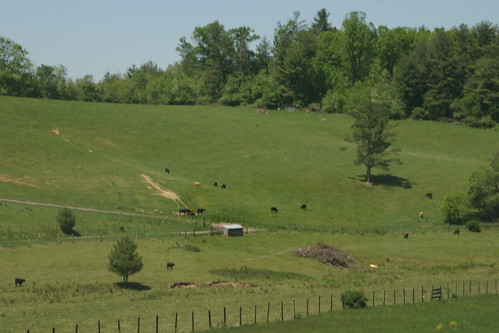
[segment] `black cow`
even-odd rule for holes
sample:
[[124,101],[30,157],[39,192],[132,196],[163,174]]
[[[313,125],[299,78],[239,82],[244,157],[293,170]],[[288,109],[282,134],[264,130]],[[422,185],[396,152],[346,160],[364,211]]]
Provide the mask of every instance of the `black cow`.
[[432,193],[430,191],[428,194],[427,192],[425,196],[430,199],[433,199]]
[[25,283],[25,279],[21,278],[15,278],[15,284],[16,288],[18,286],[22,286],[23,283]]
[[194,211],[191,209],[180,209],[179,211],[179,215],[195,215]]
[[460,231],[461,230],[457,229],[452,233],[455,235],[459,235],[460,233]]
[[212,185],[215,187],[219,186],[218,185],[218,183],[216,182]]
[[176,265],[172,262],[167,262],[167,270],[173,270],[174,265]]
[[307,210],[307,205],[306,204],[302,204],[301,207],[302,210]]
[[278,208],[274,207],[271,207],[271,212],[274,213],[278,213]]
[[203,208],[198,208],[197,211],[198,214],[203,214],[205,211],[205,209]]
[[226,184],[222,184],[221,187],[222,189],[226,189]]
[[408,233],[405,233],[403,236],[404,239],[408,239],[409,235]]
[[165,168],[165,173],[170,174],[170,169],[169,168]]

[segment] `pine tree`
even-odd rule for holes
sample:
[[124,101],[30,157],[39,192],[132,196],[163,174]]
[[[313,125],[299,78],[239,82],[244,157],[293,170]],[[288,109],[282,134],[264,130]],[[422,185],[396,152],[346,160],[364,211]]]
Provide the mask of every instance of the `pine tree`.
[[128,277],[140,271],[143,267],[142,257],[136,252],[137,244],[133,241],[127,238],[123,238],[116,243],[110,253],[109,258],[109,270],[123,277],[124,283],[128,283]]

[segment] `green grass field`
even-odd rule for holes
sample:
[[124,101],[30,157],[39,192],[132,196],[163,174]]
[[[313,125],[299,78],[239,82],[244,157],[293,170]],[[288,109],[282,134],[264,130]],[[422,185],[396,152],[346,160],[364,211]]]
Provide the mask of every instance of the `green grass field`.
[[[363,168],[354,166],[355,147],[343,140],[350,135],[351,118],[344,115],[277,112],[259,114],[251,107],[117,105],[0,97],[0,200],[0,217],[0,332],[39,331],[73,331],[76,323],[82,331],[95,331],[99,319],[104,332],[114,332],[117,320],[121,320],[123,332],[136,331],[137,317],[143,318],[144,331],[152,331],[154,316],[160,315],[162,331],[173,331],[173,315],[179,312],[181,331],[190,331],[191,312],[200,317],[197,330],[207,329],[207,310],[214,311],[213,326],[221,326],[221,310],[227,306],[230,327],[238,324],[239,305],[244,308],[244,323],[252,322],[255,304],[263,321],[268,301],[271,305],[271,321],[279,320],[279,302],[286,304],[287,320],[291,319],[289,310],[294,299],[299,313],[304,316],[307,297],[313,302],[311,313],[317,313],[316,297],[322,296],[325,308],[331,294],[337,310],[341,291],[361,288],[380,305],[385,290],[388,302],[393,304],[393,292],[400,303],[402,291],[423,288],[425,298],[432,285],[441,285],[460,300],[472,280],[472,295],[494,290],[499,262],[498,230],[486,227],[481,234],[464,231],[457,237],[442,224],[438,208],[447,194],[464,193],[471,171],[485,165],[499,147],[499,132],[432,122],[400,121],[395,145],[401,148],[402,165],[393,165],[390,174],[374,169],[375,187],[362,183]],[[138,250],[144,259],[144,270],[130,278],[135,289],[121,289],[115,283],[121,279],[107,271],[107,256],[116,238],[125,235],[138,239]],[[334,245],[354,256],[357,264],[348,269],[335,268],[293,255],[296,249],[320,242]],[[205,236],[183,236],[183,231],[208,230],[211,222],[228,221],[266,230],[235,238]],[[84,236],[73,239],[59,232],[55,218],[59,208],[21,203],[12,200],[92,209],[101,211],[76,211],[76,229]],[[159,189],[175,193],[188,208],[206,208],[206,226],[202,226],[202,216],[179,216],[175,214],[184,204],[160,195]],[[176,281],[195,282],[196,288],[169,288]],[[378,308],[367,311],[372,321],[384,316]],[[206,286],[213,281],[229,281],[240,286]],[[22,287],[14,287],[14,277],[24,277],[28,282]],[[485,315],[477,331],[495,323]],[[166,272],[167,259],[176,262],[174,271]],[[483,307],[497,303],[497,298],[485,299]],[[427,220],[417,220],[418,211],[424,211]],[[279,214],[270,213],[271,205],[279,208]],[[440,322],[426,321],[431,330]],[[449,316],[442,316],[442,322],[448,327]],[[299,208],[304,202],[310,207],[306,212]],[[409,239],[402,239],[402,232],[410,232]],[[427,192],[433,192],[433,200],[424,197]],[[228,189],[211,186],[216,181]],[[200,189],[194,186],[195,180],[203,183]]]
[[[424,211],[430,224],[440,225],[439,206],[447,194],[464,192],[472,171],[487,164],[493,153],[499,149],[499,132],[433,122],[403,121],[399,123],[395,145],[401,148],[402,165],[393,165],[389,174],[373,169],[377,186],[367,187],[361,180],[365,168],[353,164],[356,147],[343,140],[350,135],[351,118],[344,115],[278,112],[260,114],[248,107],[232,108],[220,106],[156,106],[85,103],[0,97],[0,180],[0,197],[11,199],[169,217],[173,221],[180,204],[159,195],[157,190],[146,183],[142,175],[147,175],[162,188],[176,193],[188,207],[206,209],[207,221],[237,221],[249,226],[296,224],[346,228],[366,231],[373,228],[388,229],[402,225],[412,228],[419,211]],[[9,224],[12,228],[36,229],[44,225],[53,225],[57,209],[31,207],[31,211],[22,211],[25,207],[0,206],[0,220],[4,228]],[[95,217],[87,219],[81,228],[97,229],[99,224],[108,224],[109,216]],[[211,186],[215,182],[228,185],[225,191]],[[270,214],[270,206],[279,207],[279,214]],[[305,202],[310,209],[305,213],[298,208]],[[433,192],[434,200],[424,198],[427,192]],[[201,190],[194,187],[194,181],[202,182]],[[138,221],[134,224],[148,225],[153,222]],[[171,175],[164,174],[165,167],[171,168]]]
[[249,325],[241,327],[226,329],[214,330],[210,332],[227,332],[234,333],[255,332],[259,333],[270,332],[315,332],[320,333],[337,332],[341,333],[400,332],[412,332],[416,333],[425,332],[495,332],[499,324],[499,318],[497,314],[498,296],[494,295],[448,300],[443,304],[436,302],[413,305],[370,308],[366,310],[351,310],[310,317],[299,320],[284,322],[277,322],[269,324]]
[[[306,299],[310,299],[310,314],[318,312],[318,296],[322,297],[323,312],[329,309],[332,294],[334,310],[340,309],[340,294],[347,290],[364,289],[371,305],[373,291],[376,305],[383,304],[385,290],[385,304],[403,304],[403,289],[406,289],[406,303],[412,303],[412,289],[416,288],[414,302],[421,303],[421,295],[428,302],[430,287],[439,285],[444,288],[444,299],[453,294],[460,297],[469,295],[469,281],[473,295],[496,292],[499,260],[498,231],[490,230],[479,234],[468,232],[456,237],[449,232],[415,233],[405,240],[398,234],[337,234],[302,232],[261,233],[232,238],[219,236],[174,237],[158,240],[138,240],[138,251],[144,261],[144,269],[130,278],[137,290],[124,290],[114,285],[122,279],[107,271],[107,257],[114,242],[81,240],[59,244],[32,245],[0,250],[2,269],[0,284],[0,326],[7,332],[16,332],[30,328],[45,332],[55,326],[60,331],[72,330],[77,323],[82,331],[92,330],[100,319],[109,333],[119,319],[125,329],[132,330],[138,317],[142,317],[144,325],[154,325],[154,316],[160,315],[162,330],[172,330],[174,313],[179,312],[179,330],[190,331],[191,311],[199,317],[198,330],[208,329],[207,312],[212,310],[214,327],[221,326],[223,306],[228,308],[228,325],[233,326],[238,324],[239,305],[244,308],[244,323],[253,323],[253,307],[257,304],[259,322],[265,322],[266,303],[271,303],[271,321],[279,320],[279,302],[284,302],[286,321],[292,318],[292,301],[296,300],[296,312],[304,316],[306,312]],[[319,242],[330,244],[346,251],[355,258],[355,264],[347,270],[325,265],[309,258],[298,257],[294,254],[296,249],[313,245]],[[179,281],[195,283],[195,288],[169,288],[173,283]],[[240,284],[235,286],[207,286],[213,281],[227,281]],[[13,277],[24,277],[27,281],[23,287],[14,287]],[[166,261],[174,261],[176,265],[174,271],[166,271]],[[370,264],[379,265],[378,269],[370,269]]]

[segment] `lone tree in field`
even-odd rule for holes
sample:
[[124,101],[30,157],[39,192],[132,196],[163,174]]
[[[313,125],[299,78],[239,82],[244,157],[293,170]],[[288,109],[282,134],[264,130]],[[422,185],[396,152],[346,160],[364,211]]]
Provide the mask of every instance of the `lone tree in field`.
[[123,277],[124,283],[128,283],[128,277],[140,271],[143,267],[142,257],[136,252],[137,244],[128,238],[124,238],[118,241],[113,247],[109,256],[109,270]]
[[487,168],[482,168],[473,172],[469,180],[469,187],[468,192],[470,199],[471,206],[477,209],[480,216],[485,219],[492,221],[499,218],[499,150],[492,157],[490,161],[490,166]]
[[366,96],[365,98],[361,98],[351,112],[354,119],[354,124],[352,125],[353,133],[352,137],[345,140],[357,143],[357,154],[355,162],[356,165],[365,165],[366,169],[365,181],[371,184],[371,178],[372,168],[377,167],[387,171],[391,162],[401,162],[397,159],[391,159],[386,156],[390,154],[396,154],[401,149],[389,149],[391,145],[394,134],[393,130],[394,126],[389,124],[389,112],[383,105]]
[[71,209],[67,208],[64,208],[59,211],[57,216],[57,220],[61,229],[65,234],[70,235],[74,233],[73,229],[75,225],[76,221],[75,215],[74,214]]

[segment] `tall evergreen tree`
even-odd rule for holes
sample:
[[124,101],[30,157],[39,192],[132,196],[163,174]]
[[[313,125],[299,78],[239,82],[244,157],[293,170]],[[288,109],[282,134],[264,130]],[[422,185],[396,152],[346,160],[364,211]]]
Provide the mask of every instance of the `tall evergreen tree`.
[[366,168],[365,182],[371,183],[372,168],[377,167],[387,171],[391,162],[401,162],[397,159],[387,157],[391,154],[396,154],[401,149],[390,149],[394,135],[393,127],[389,122],[389,112],[380,104],[375,101],[369,96],[369,92],[363,91],[364,95],[359,99],[356,107],[352,112],[354,119],[354,123],[352,126],[353,132],[352,137],[346,140],[351,141],[357,144],[355,165],[364,165]]
[[140,271],[143,267],[142,257],[136,252],[137,244],[133,241],[127,238],[124,238],[117,241],[117,243],[113,247],[109,256],[109,265],[108,267],[110,271],[119,275],[123,278],[123,283],[128,283],[129,276],[134,274]]

